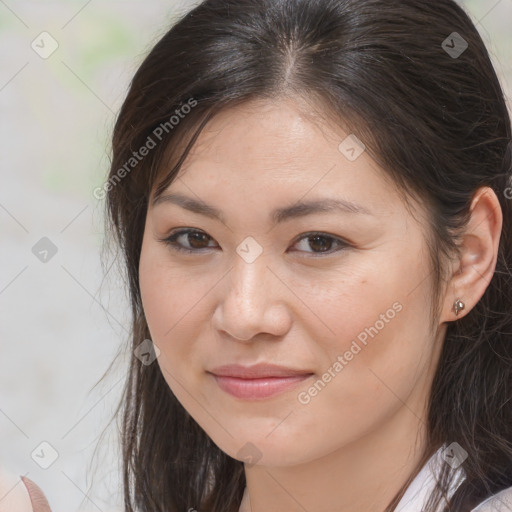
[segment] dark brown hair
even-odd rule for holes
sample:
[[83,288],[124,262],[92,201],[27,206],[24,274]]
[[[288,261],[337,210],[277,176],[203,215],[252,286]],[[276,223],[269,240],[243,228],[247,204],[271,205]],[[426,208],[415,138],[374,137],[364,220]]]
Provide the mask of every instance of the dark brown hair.
[[[497,194],[504,217],[495,273],[482,298],[465,317],[449,323],[430,396],[427,423],[428,445],[420,464],[385,511],[391,512],[420,468],[443,443],[457,441],[469,454],[463,465],[467,477],[450,500],[449,511],[466,512],[487,497],[512,484],[512,235],[512,203],[504,196],[512,170],[511,123],[504,96],[483,41],[465,11],[451,0],[207,0],[182,16],[151,50],[134,75],[113,131],[112,158],[106,197],[107,228],[121,252],[130,294],[132,321],[129,343],[132,359],[119,411],[121,416],[125,510],[129,512],[183,512],[192,507],[201,512],[237,512],[245,485],[244,464],[221,451],[174,397],[157,364],[144,365],[132,352],[143,340],[151,338],[142,308],[138,270],[148,200],[155,185],[159,194],[174,180],[181,165],[205,124],[219,111],[253,99],[301,98],[313,109],[358,136],[404,197],[417,197],[430,213],[426,234],[432,265],[432,326],[439,313],[439,297],[447,276],[445,263],[459,250],[457,242],[468,220],[471,201],[479,187],[490,186]],[[451,475],[447,464],[427,510],[432,510],[447,489]],[[147,144],[150,137],[156,144],[140,161],[126,166],[135,151]],[[176,149],[186,141],[184,152]],[[167,156],[175,163],[168,167]]]

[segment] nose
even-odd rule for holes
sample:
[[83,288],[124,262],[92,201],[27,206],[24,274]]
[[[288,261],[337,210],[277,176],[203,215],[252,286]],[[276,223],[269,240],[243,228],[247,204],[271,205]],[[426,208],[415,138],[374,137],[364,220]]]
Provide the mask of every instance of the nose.
[[241,258],[236,258],[233,266],[225,278],[219,290],[219,300],[212,320],[214,329],[238,341],[246,342],[252,340],[259,334],[282,336],[291,328],[291,316],[288,305],[291,294],[285,285],[267,265],[266,259],[260,256],[253,263],[248,263]]

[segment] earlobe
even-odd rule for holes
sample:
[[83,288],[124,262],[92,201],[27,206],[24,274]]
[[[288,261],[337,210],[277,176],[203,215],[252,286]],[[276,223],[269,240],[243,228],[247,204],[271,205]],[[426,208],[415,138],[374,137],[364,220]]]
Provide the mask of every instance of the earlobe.
[[494,191],[489,187],[481,187],[474,196],[470,209],[470,217],[460,245],[460,256],[458,270],[454,273],[447,291],[444,321],[453,321],[462,317],[470,311],[483,295],[493,277],[496,265],[503,218],[500,203]]

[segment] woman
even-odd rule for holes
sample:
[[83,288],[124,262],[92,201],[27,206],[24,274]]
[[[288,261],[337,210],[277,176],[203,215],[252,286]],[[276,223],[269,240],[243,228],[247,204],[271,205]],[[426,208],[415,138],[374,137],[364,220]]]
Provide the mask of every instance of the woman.
[[127,511],[292,512],[458,511],[512,510],[512,213],[510,195],[512,164],[511,125],[503,93],[484,44],[466,13],[453,0],[207,0],[185,15],[155,45],[134,76],[114,129],[112,166],[105,188],[109,228],[123,255],[132,306],[131,364],[122,404],[125,507]]

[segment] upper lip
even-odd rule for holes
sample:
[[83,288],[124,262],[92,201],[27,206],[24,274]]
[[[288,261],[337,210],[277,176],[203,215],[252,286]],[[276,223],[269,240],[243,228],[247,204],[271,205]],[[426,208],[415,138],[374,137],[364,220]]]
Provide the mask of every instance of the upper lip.
[[306,375],[314,373],[307,370],[290,368],[273,364],[261,363],[255,365],[249,366],[235,365],[237,364],[219,366],[211,370],[209,372],[219,376],[226,376],[238,378],[250,379],[270,377],[291,377],[301,375]]

